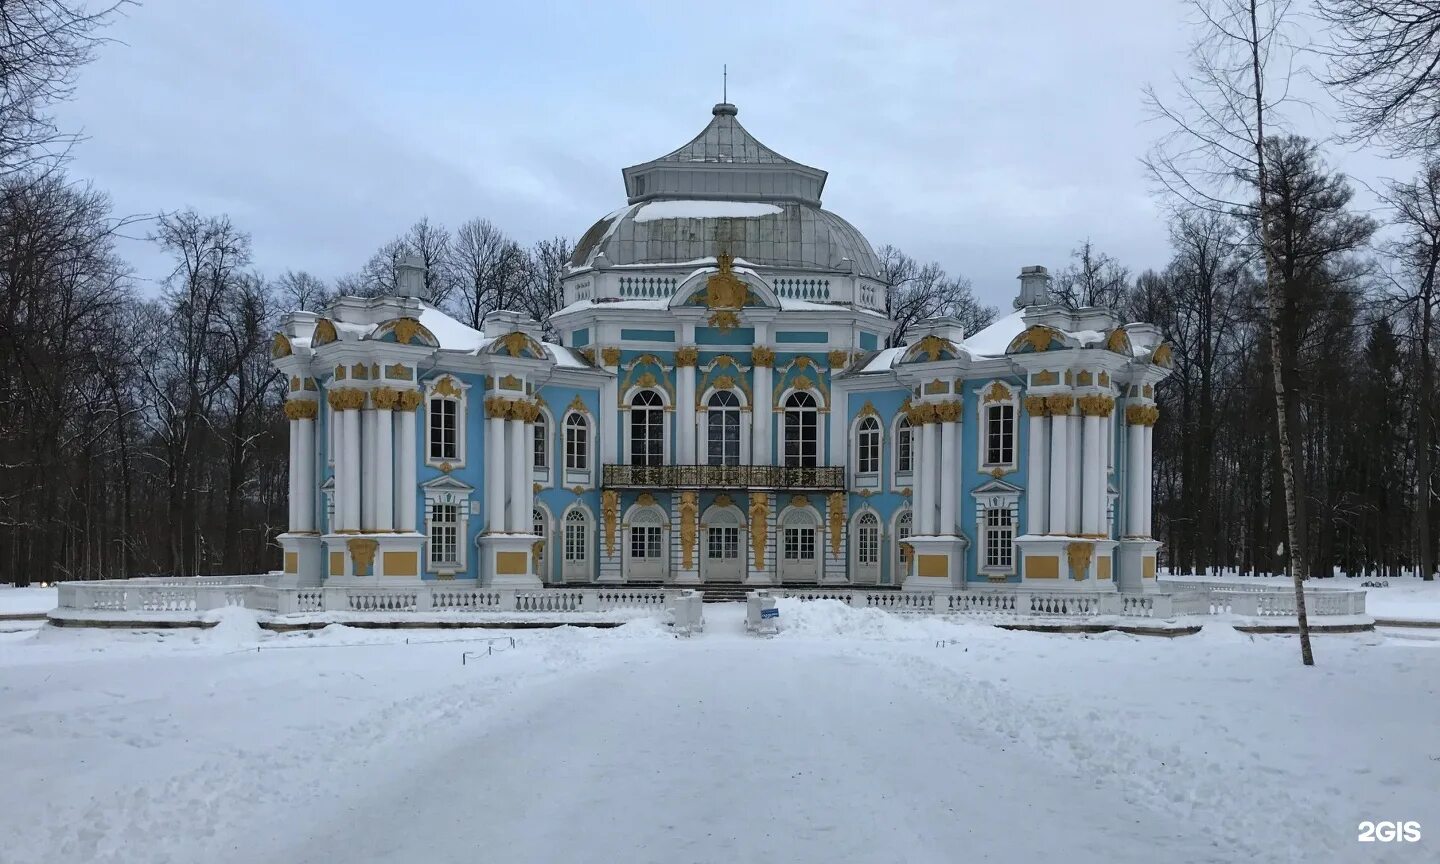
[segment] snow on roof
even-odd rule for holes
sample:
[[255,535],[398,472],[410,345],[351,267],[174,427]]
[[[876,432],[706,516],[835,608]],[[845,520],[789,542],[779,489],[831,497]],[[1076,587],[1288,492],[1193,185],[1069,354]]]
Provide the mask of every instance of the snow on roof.
[[474,352],[489,343],[484,334],[466,325],[427,303],[422,303],[422,310],[419,316],[420,323],[434,335],[443,349]]
[[991,357],[1004,355],[1011,342],[1027,328],[1023,318],[1023,310],[1017,310],[998,319],[993,323],[965,339],[961,345],[973,356],[984,356]]
[[867,363],[860,373],[889,371],[895,362],[901,357],[906,349],[904,345],[899,347],[888,348],[881,351]]
[[637,223],[665,219],[695,218],[750,218],[781,214],[784,210],[776,205],[756,202],[709,200],[663,200],[643,204],[632,220]]
[[589,364],[585,363],[576,353],[567,348],[551,343],[542,343],[555,361],[558,368],[589,368]]

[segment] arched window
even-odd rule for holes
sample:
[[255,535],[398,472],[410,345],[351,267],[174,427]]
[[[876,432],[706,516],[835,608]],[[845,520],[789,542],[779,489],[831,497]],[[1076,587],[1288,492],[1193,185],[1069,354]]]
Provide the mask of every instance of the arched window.
[[631,401],[630,420],[630,434],[631,464],[639,466],[658,466],[664,464],[664,412],[663,401],[658,393],[651,390],[644,390],[635,394]]
[[584,415],[572,411],[567,417],[565,425],[565,466],[567,470],[578,471],[589,471],[589,461],[588,422]]
[[544,415],[540,415],[533,424],[532,469],[536,472],[544,472],[549,468],[548,457],[548,424]]
[[874,566],[879,564],[879,544],[880,532],[878,519],[874,513],[867,512],[861,514],[857,520],[857,562],[863,566]]
[[878,420],[873,417],[867,417],[860,422],[857,432],[857,472],[864,474],[874,474],[880,471],[880,426]]
[[545,571],[545,555],[548,537],[548,523],[544,511],[536,507],[532,512],[532,532],[540,539],[535,543],[533,558],[536,574],[544,578]]
[[740,465],[741,427],[740,401],[732,391],[716,391],[708,400],[708,464],[736,466]]
[[892,567],[892,584],[898,584],[902,582],[911,557],[911,549],[905,543],[912,534],[913,519],[912,510],[903,510],[896,518],[894,535],[896,544],[894,563]]
[[913,455],[912,428],[907,418],[901,416],[895,428],[895,471],[896,475],[913,473]]
[[587,559],[588,537],[588,521],[584,513],[577,509],[573,509],[565,516],[564,537],[564,557],[566,562],[583,562]]
[[818,465],[818,413],[815,398],[807,392],[794,392],[785,401],[784,452],[784,465],[790,467],[812,467]]

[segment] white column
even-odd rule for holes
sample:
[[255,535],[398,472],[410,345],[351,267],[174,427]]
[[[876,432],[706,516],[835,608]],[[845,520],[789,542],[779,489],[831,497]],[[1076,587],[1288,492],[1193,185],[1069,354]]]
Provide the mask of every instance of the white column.
[[921,427],[922,449],[924,460],[918,467],[924,490],[923,505],[919,514],[920,522],[919,535],[932,535],[937,533],[936,509],[938,488],[937,475],[941,471],[943,458],[939,448],[938,423],[928,422]]
[[290,419],[287,424],[289,428],[289,465],[288,488],[288,519],[287,524],[290,532],[300,531],[299,521],[301,474],[299,451],[299,419]]
[[349,497],[348,478],[343,459],[345,448],[345,411],[337,409],[335,406],[339,393],[331,392],[326,400],[329,407],[329,433],[330,441],[329,458],[333,471],[333,512],[330,518],[328,528],[331,533],[336,533],[345,526],[347,502]]
[[768,465],[773,464],[772,450],[771,446],[773,410],[772,405],[772,368],[768,365],[755,364],[752,369],[754,405],[752,407],[752,463],[758,465]]
[[939,464],[940,476],[939,523],[936,533],[945,535],[954,534],[956,530],[955,488],[956,484],[957,466],[955,462],[956,450],[956,422],[941,422],[940,427],[940,457]]
[[1143,453],[1142,491],[1143,509],[1141,515],[1143,536],[1152,538],[1153,534],[1152,520],[1153,516],[1153,424],[1142,425]]
[[696,396],[695,392],[696,378],[696,371],[693,359],[686,365],[677,365],[677,375],[676,438],[678,445],[676,456],[678,464],[694,464],[698,461],[696,457]]
[[508,421],[509,456],[507,468],[509,477],[509,516],[507,522],[507,532],[527,534],[532,530],[530,495],[532,481],[528,455],[528,424],[516,417]]
[[[316,481],[315,465],[316,453],[316,423],[313,417],[303,417],[292,425],[298,428],[299,444],[299,463],[298,472],[291,472],[298,474],[298,525],[292,525],[292,529],[308,533],[315,531],[315,507]],[[312,402],[312,406],[318,411],[318,405]]]
[[374,470],[375,510],[374,519],[377,530],[388,532],[394,530],[394,486],[393,409],[395,394],[392,390],[383,406],[377,404],[375,412],[374,456],[372,464]]
[[[614,377],[606,377],[601,386],[598,423],[600,424],[598,440],[592,442],[591,461],[598,461],[601,467],[597,470],[603,471],[603,464],[612,464],[622,461],[619,451],[620,438],[618,428],[620,413],[618,409],[618,380]],[[617,363],[604,363],[604,368],[614,376],[618,371],[618,359]],[[614,356],[618,358],[618,349],[599,349],[602,361],[606,352],[613,351]]]
[[1142,485],[1144,474],[1144,427],[1137,423],[1126,426],[1127,451],[1126,468],[1126,536],[1140,537],[1144,534],[1143,514],[1144,510],[1144,493]]
[[365,406],[360,413],[361,421],[360,425],[361,433],[359,466],[361,481],[361,528],[366,532],[372,532],[378,528],[376,503],[378,470],[376,461],[377,417],[373,404],[368,397]]
[[[1049,534],[1068,534],[1069,472],[1069,406],[1062,411],[1051,404],[1049,511]],[[1059,397],[1062,405],[1069,397]]]
[[1093,413],[1083,413],[1083,444],[1081,474],[1083,489],[1081,534],[1094,535],[1101,533],[1101,513],[1097,511],[1104,468],[1102,461],[1104,457],[1100,448],[1101,423],[1102,417]]
[[392,413],[396,425],[393,472],[395,479],[394,497],[395,527],[398,532],[417,532],[416,505],[416,462],[418,455],[416,448],[416,410],[402,402],[399,410]]
[[360,483],[360,410],[351,408],[342,412],[342,421],[343,447],[336,460],[337,471],[343,470],[345,478],[345,499],[343,503],[344,519],[341,527],[348,532],[356,532],[360,527],[361,492]]
[[[506,422],[504,416],[498,412],[490,414],[485,442],[486,515],[489,533],[504,533],[506,529],[505,501],[505,428]],[[487,411],[491,410],[487,404]]]
[[[1048,529],[1048,487],[1049,423],[1042,404],[1037,411],[1031,411],[1029,415],[1029,430],[1026,498],[1027,502],[1027,524],[1025,530],[1027,534],[1038,535],[1046,533]],[[1029,397],[1030,400],[1043,400],[1043,397]]]
[[1083,458],[1082,448],[1083,418],[1073,414],[1068,426],[1069,442],[1068,462],[1069,476],[1068,488],[1069,498],[1067,506],[1066,533],[1072,535],[1081,534],[1081,517],[1083,494],[1083,479],[1081,473]]

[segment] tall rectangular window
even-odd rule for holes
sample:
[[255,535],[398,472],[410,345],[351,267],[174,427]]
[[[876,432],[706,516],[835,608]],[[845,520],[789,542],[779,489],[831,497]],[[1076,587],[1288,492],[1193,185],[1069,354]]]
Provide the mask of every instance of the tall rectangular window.
[[532,467],[536,470],[544,470],[548,468],[548,424],[541,419],[533,424],[533,440]]
[[738,527],[725,526],[709,527],[707,531],[708,544],[707,557],[712,560],[732,560],[738,557],[739,539],[739,531]]
[[566,518],[564,532],[564,538],[565,560],[571,562],[582,562],[586,560],[588,524],[583,515],[573,510]]
[[895,435],[896,465],[896,473],[902,474],[911,473],[913,469],[912,430],[907,420],[902,420],[897,427]]
[[631,528],[631,557],[641,559],[657,559],[661,557],[661,536],[662,532],[660,526],[636,526]]
[[429,458],[433,460],[453,460],[458,458],[458,421],[456,400],[445,398],[431,398],[429,402]]
[[429,526],[429,555],[431,566],[458,566],[459,536],[459,505],[437,503],[432,505]]
[[588,471],[588,421],[581,415],[573,413],[567,418],[565,430],[565,439],[566,469],[574,471]]
[[815,528],[785,528],[784,533],[784,557],[788,560],[813,560],[815,556]]
[[986,510],[985,519],[985,568],[1007,570],[1013,567],[1013,552],[1014,526],[1011,512],[1008,508],[998,507]]
[[1014,405],[1009,403],[986,406],[986,433],[985,465],[1009,465],[1014,463],[1014,440],[1015,428]]

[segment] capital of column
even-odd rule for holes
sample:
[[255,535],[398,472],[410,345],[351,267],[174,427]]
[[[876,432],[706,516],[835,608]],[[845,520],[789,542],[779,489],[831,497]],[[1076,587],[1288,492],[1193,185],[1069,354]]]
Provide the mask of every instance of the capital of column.
[[389,411],[395,409],[400,397],[400,391],[389,387],[379,387],[371,390],[371,399],[373,404],[376,409]]
[[395,408],[400,411],[412,412],[416,410],[423,400],[423,396],[419,391],[411,389],[407,389],[398,391],[398,396]]
[[1069,416],[1074,408],[1075,402],[1075,398],[1071,395],[1066,394],[1046,395],[1045,398],[1047,411],[1051,416]]
[[774,367],[775,352],[773,348],[762,346],[756,346],[752,349],[751,356],[751,362],[753,366],[762,367]]
[[318,403],[312,399],[292,399],[285,402],[283,408],[286,417],[293,422],[304,419],[315,420],[318,415]]
[[1024,406],[1027,413],[1033,417],[1043,417],[1048,416],[1049,410],[1046,396],[1042,395],[1029,395],[1024,398]]
[[674,356],[675,360],[675,365],[682,368],[687,367],[695,367],[698,361],[698,348],[691,346],[684,346],[676,349]]
[[923,402],[907,406],[903,409],[912,427],[916,427],[934,423],[950,423],[960,421],[963,416],[963,403],[957,400],[942,402]]
[[491,397],[486,399],[484,404],[486,417],[494,419],[515,420],[526,422],[534,422],[540,416],[541,410],[537,402],[524,399],[510,399],[502,397]]
[[1125,416],[1127,425],[1137,426],[1153,426],[1158,420],[1160,412],[1158,406],[1153,404],[1131,404],[1126,406]]
[[1080,413],[1085,416],[1109,417],[1113,411],[1115,406],[1115,401],[1112,397],[1100,395],[1086,395],[1078,399]]
[[327,391],[327,400],[331,408],[336,411],[359,410],[365,405],[366,397],[366,391],[358,388],[336,388]]
[[601,361],[604,366],[616,366],[620,363],[621,351],[619,347],[605,347],[600,350]]

